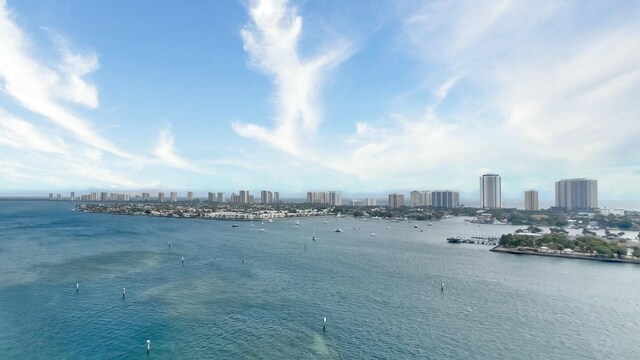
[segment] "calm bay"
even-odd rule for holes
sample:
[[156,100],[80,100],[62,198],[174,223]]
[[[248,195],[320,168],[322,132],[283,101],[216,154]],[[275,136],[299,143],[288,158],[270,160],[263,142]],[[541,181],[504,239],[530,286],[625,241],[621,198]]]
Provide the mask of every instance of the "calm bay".
[[[41,201],[1,201],[0,214],[0,358],[103,359],[161,358],[356,359],[370,358],[405,359],[640,359],[640,266],[492,253],[487,245],[447,244],[446,237],[464,235],[498,236],[517,227],[469,224],[462,217],[434,222],[398,222],[324,217],[302,218],[297,228],[294,219],[278,220],[272,223],[242,222],[234,229],[231,222],[82,213],[71,211],[73,203]],[[145,340],[151,339],[151,355],[146,354]],[[322,330],[322,316],[327,316],[326,332]],[[318,239],[312,242],[314,228]]]

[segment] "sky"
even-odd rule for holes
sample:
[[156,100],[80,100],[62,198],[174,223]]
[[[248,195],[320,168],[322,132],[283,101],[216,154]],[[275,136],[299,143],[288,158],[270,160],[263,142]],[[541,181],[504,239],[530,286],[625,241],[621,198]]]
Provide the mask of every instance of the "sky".
[[488,172],[501,174],[503,198],[523,198],[524,189],[537,189],[542,199],[552,199],[556,180],[581,177],[598,180],[599,199],[640,202],[640,3],[636,1],[384,1],[322,1],[246,0],[195,1],[0,0],[0,195],[99,190],[108,191],[207,191],[274,190],[286,196],[335,189],[347,194],[382,194],[398,191],[450,189],[460,191],[462,197],[478,198],[479,176]]

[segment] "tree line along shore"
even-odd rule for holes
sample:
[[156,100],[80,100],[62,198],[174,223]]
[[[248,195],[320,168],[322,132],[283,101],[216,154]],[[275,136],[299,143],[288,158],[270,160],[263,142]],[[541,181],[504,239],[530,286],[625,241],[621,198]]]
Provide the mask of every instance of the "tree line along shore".
[[619,239],[615,241],[608,241],[593,235],[571,236],[562,231],[553,228],[551,233],[542,235],[534,233],[505,234],[500,237],[499,244],[490,251],[523,254],[549,256],[554,256],[583,259],[627,262],[640,264],[640,246],[637,245],[633,246],[625,239]]

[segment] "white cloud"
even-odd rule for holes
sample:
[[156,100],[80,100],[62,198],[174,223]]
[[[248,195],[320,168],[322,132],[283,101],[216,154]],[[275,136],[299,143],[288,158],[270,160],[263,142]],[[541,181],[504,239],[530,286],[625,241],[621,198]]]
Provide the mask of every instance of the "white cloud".
[[46,27],[39,28],[47,33],[57,53],[41,55],[35,48],[27,34],[17,26],[13,15],[4,1],[0,1],[0,78],[0,100],[10,105],[0,107],[0,162],[6,165],[2,172],[5,187],[10,186],[46,187],[83,186],[118,187],[122,188],[143,187],[150,181],[136,181],[131,179],[150,167],[167,166],[194,172],[204,172],[176,153],[175,142],[169,130],[161,132],[157,146],[153,151],[155,156],[134,155],[118,147],[94,130],[95,125],[89,119],[76,115],[75,107],[80,106],[92,110],[99,106],[97,86],[88,80],[88,76],[99,68],[98,55],[93,49],[77,51],[65,37]]
[[189,171],[204,173],[204,170],[197,167],[184,158],[178,155],[175,148],[175,141],[169,127],[160,131],[154,153],[161,164]]
[[292,155],[301,156],[305,150],[300,140],[307,139],[315,133],[321,122],[321,109],[318,103],[318,92],[329,70],[340,63],[349,56],[350,49],[347,43],[341,40],[332,41],[331,45],[319,50],[319,54],[303,60],[299,52],[299,45],[302,29],[302,17],[298,16],[296,9],[283,0],[260,0],[251,2],[249,10],[251,21],[241,32],[245,50],[250,56],[251,64],[271,78],[277,89],[277,113],[275,117],[275,128],[271,129],[255,124],[243,124],[235,121],[232,125],[234,130],[242,136],[257,139]]
[[[404,31],[408,40],[406,52],[418,56],[429,70],[426,85],[434,97],[417,109],[399,109],[379,120],[355,121],[355,133],[346,137],[336,133],[330,149],[313,147],[315,135],[305,121],[316,126],[322,121],[317,101],[303,102],[309,89],[314,89],[313,98],[318,99],[314,76],[300,76],[297,71],[303,68],[297,47],[302,29],[302,19],[286,2],[257,2],[250,9],[252,23],[242,32],[245,45],[254,65],[273,78],[281,105],[276,117],[276,127],[272,132],[259,125],[233,125],[239,134],[266,142],[283,151],[365,182],[369,187],[394,186],[401,177],[404,186],[455,187],[467,189],[483,171],[502,173],[511,188],[504,193],[515,196],[530,184],[551,184],[558,179],[575,175],[604,179],[616,165],[626,177],[624,188],[628,194],[639,194],[632,184],[640,182],[639,171],[628,171],[628,158],[640,159],[640,147],[629,147],[640,134],[640,62],[640,26],[631,14],[613,12],[602,18],[597,7],[586,9],[578,3],[495,1],[423,2],[405,13]],[[603,195],[619,196],[620,189],[608,191],[602,187]],[[298,139],[306,139],[305,150],[301,150]],[[582,24],[578,16],[591,18]],[[451,90],[459,87],[458,91],[451,97]]]
[[72,52],[66,41],[58,35],[55,36],[62,58],[61,63],[54,68],[48,67],[38,60],[31,54],[29,41],[25,34],[18,28],[4,2],[0,6],[0,66],[0,90],[27,109],[42,116],[46,119],[70,132],[77,140],[120,157],[131,158],[132,156],[118,148],[91,129],[89,124],[56,100],[62,99],[93,108],[98,105],[96,86],[86,82],[83,77],[98,67],[97,56],[92,51],[85,56]]
[[35,127],[30,123],[15,117],[0,108],[0,143],[16,149],[31,149],[42,152],[60,154],[68,154],[68,148],[62,139],[46,134]]

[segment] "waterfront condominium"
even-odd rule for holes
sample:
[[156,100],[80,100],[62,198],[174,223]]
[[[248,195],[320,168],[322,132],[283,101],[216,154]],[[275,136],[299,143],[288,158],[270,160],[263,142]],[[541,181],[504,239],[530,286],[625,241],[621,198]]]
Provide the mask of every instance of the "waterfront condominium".
[[159,192],[158,195],[158,201],[162,203],[165,199],[164,192]]
[[453,208],[459,206],[459,192],[447,190],[438,190],[431,192],[431,206],[439,208]]
[[238,203],[244,204],[248,204],[251,203],[250,198],[251,196],[249,191],[247,190],[240,190],[239,193],[239,198],[235,201]]
[[572,209],[593,209],[598,208],[597,193],[597,181],[589,179],[579,178],[577,179],[568,179],[557,181],[555,184],[555,207],[571,210]]
[[480,192],[481,208],[501,208],[501,177],[497,174],[485,174],[480,177]]
[[421,206],[430,206],[431,204],[431,200],[430,191],[417,191],[415,190],[410,192],[410,204],[412,207]]
[[404,206],[404,195],[402,194],[392,193],[394,194],[389,194],[388,199],[389,197],[389,207],[392,208],[398,208]]
[[263,190],[261,192],[261,198],[260,202],[263,204],[268,204],[273,202],[273,194],[271,191]]
[[170,192],[170,198],[171,202],[177,202],[177,192]]
[[187,200],[188,202],[192,202],[193,200],[193,192],[189,191],[188,193],[187,191]]
[[532,190],[525,191],[525,210],[531,211],[535,211],[539,210],[538,195],[538,191],[531,189]]
[[326,205],[330,205],[337,206],[341,205],[341,192],[337,191],[331,191],[327,192],[307,192],[307,203],[311,204]]

